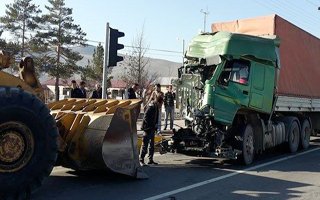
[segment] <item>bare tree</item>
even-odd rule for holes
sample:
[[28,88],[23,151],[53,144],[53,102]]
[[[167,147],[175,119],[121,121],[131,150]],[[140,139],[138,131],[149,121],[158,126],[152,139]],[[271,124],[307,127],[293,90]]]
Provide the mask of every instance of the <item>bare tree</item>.
[[136,35],[133,40],[132,45],[132,50],[128,53],[123,62],[122,65],[124,65],[125,70],[121,76],[122,80],[127,83],[127,87],[134,83],[138,83],[140,85],[141,91],[144,89],[148,88],[149,85],[155,81],[158,77],[157,73],[149,72],[148,67],[150,64],[150,60],[149,58],[145,56],[146,52],[148,51],[149,45],[146,45],[144,35],[144,28],[142,28],[142,31]]

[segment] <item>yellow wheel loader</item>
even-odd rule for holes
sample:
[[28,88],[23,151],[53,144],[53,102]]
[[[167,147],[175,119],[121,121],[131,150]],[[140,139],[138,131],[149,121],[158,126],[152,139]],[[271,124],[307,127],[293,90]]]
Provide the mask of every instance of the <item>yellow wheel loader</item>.
[[120,100],[66,99],[52,103],[47,105],[43,103],[44,95],[42,87],[36,77],[32,58],[28,57],[23,59],[20,63],[20,77],[15,77],[1,70],[9,66],[12,61],[9,55],[4,52],[0,51],[0,199],[28,199],[32,191],[40,186],[42,182],[51,172],[54,166],[59,165],[77,170],[90,170],[103,169],[138,178],[148,178],[141,168],[138,159],[137,136],[136,124],[140,109],[141,102],[137,100]]

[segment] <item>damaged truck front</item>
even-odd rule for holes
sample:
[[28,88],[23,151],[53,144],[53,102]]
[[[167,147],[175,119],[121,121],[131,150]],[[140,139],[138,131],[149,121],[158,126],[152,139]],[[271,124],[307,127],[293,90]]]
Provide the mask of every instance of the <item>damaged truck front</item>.
[[[166,144],[171,151],[184,152],[192,151],[205,156],[214,156],[235,159],[240,159],[246,164],[251,164],[256,154],[264,150],[284,143],[288,144],[291,153],[297,150],[299,143],[305,144],[304,148],[308,148],[311,128],[311,121],[304,112],[284,112],[275,109],[278,99],[277,90],[277,84],[280,70],[279,55],[279,40],[275,36],[267,38],[224,32],[216,32],[197,35],[191,42],[185,54],[187,60],[184,66],[179,69],[179,77],[174,84],[177,89],[177,103],[185,120],[187,128],[180,128]],[[303,123],[307,127],[302,127]]]

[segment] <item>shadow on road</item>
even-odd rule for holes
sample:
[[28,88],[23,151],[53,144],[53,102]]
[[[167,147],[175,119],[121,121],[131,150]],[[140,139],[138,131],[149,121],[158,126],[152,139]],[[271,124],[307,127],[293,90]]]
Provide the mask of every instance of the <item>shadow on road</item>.
[[[144,171],[149,175],[149,179],[145,180],[136,180],[132,178],[107,172],[96,171],[84,172],[77,172],[70,170],[54,171],[44,184],[37,192],[33,194],[32,199],[90,199],[94,200],[105,199],[142,199],[188,186],[211,179],[217,178],[248,167],[239,164],[235,161],[210,158],[196,157],[191,157],[173,154],[168,154],[155,157],[161,165],[143,167]],[[294,176],[300,172],[304,172],[304,175],[312,175],[320,171],[319,162],[314,162],[313,157],[318,154],[306,154],[305,157],[311,157],[305,160],[303,156],[295,158],[294,164],[289,164],[293,159],[284,162],[263,167],[248,173],[225,178],[209,184],[180,193],[173,195],[177,200],[184,199],[253,199],[258,198],[285,199],[297,197],[307,193],[303,189],[315,187],[315,184],[304,181],[304,177],[298,178]],[[282,148],[269,151],[262,155],[257,157],[256,162],[251,167],[291,155],[286,153],[285,149]],[[281,173],[292,174],[292,179],[284,180],[289,177],[277,177]],[[311,148],[319,147],[315,144]]]

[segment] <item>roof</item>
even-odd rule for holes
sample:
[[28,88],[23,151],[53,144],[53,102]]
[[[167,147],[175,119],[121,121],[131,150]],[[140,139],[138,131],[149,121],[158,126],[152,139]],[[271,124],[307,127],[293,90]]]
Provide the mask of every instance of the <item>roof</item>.
[[111,79],[111,87],[114,88],[126,88],[127,87],[127,83],[121,80],[117,80]]
[[[59,81],[59,85],[62,86],[71,86],[71,81],[75,79],[61,79],[60,77]],[[42,85],[49,86],[47,85],[51,86],[54,86],[55,84],[56,79],[54,78],[50,78],[52,79],[49,79],[41,83]],[[89,87],[94,86],[96,82],[94,81],[85,81],[86,83],[87,88],[89,85]],[[75,80],[78,84],[83,80]]]
[[[111,82],[111,87],[114,88],[125,88],[127,87],[127,83],[121,80],[116,80],[112,79]],[[75,79],[59,79],[59,85],[62,86],[71,86],[71,81]],[[51,78],[43,82],[42,83],[43,86],[54,85],[55,85],[55,78]],[[94,81],[85,81],[87,87],[95,87],[93,86],[97,83]],[[74,80],[79,84],[82,81],[80,80]]]
[[[71,84],[71,80],[69,79],[59,79],[59,85],[62,86],[70,86]],[[42,81],[42,85],[46,85],[44,86],[51,85],[55,85],[56,79],[54,78],[52,78],[47,80],[43,82]]]

